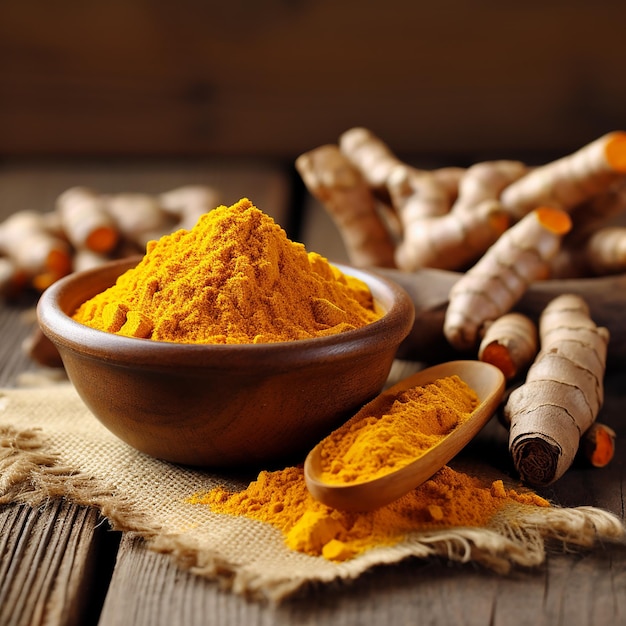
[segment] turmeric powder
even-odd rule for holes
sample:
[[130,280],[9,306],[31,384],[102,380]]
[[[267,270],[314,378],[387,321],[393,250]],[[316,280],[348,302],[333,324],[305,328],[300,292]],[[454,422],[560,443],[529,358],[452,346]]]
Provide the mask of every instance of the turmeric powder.
[[[234,492],[218,487],[205,494],[196,494],[189,499],[191,503],[209,506],[216,513],[243,516],[270,524],[281,531],[290,549],[336,561],[343,561],[375,547],[395,545],[412,533],[455,527],[477,527],[486,525],[504,506],[512,502],[541,507],[549,506],[548,502],[532,492],[519,493],[505,487],[501,480],[485,481],[445,466],[427,481],[390,504],[367,512],[345,511],[330,507],[316,500],[308,491],[302,466],[294,466],[275,471],[261,471],[255,481],[242,491]],[[364,438],[355,437],[345,446],[328,446],[328,464],[335,469],[331,455],[343,465],[347,479],[351,477],[350,471],[356,467],[366,477],[373,477],[394,463],[403,462],[403,446],[410,448],[412,444],[406,421],[398,418],[401,404],[408,414],[421,405],[422,409],[435,397],[436,408],[425,422],[423,438],[428,445],[433,445],[430,431],[445,431],[453,427],[459,413],[471,411],[477,396],[458,376],[438,380],[415,401],[408,400],[405,393],[400,393],[389,412],[393,414],[382,429],[378,421],[385,416],[374,416],[357,424]],[[345,436],[340,427],[328,438],[336,443]],[[380,462],[371,465],[362,457],[377,456]],[[447,410],[442,401],[445,395],[452,396]],[[399,435],[406,429],[404,439]]]
[[245,198],[230,207],[220,206],[203,215],[191,230],[182,229],[148,243],[145,255],[138,264],[119,277],[116,284],[81,305],[73,318],[93,328],[123,335],[170,342],[223,344],[260,343],[305,339],[336,333],[363,326],[378,319],[381,314],[368,287],[363,281],[343,273],[317,253],[307,252],[303,244],[292,242],[282,228]]
[[323,441],[320,452],[321,460],[321,480],[327,483],[349,483],[374,479],[406,465],[435,445],[470,416],[479,403],[476,393],[456,375],[440,379],[424,386],[411,387],[392,398],[390,408],[382,410],[382,415],[367,415],[336,430]]
[[546,500],[532,492],[521,492],[506,488],[501,480],[487,482],[446,466],[419,487],[389,505],[367,512],[349,512],[331,508],[315,500],[307,490],[302,467],[297,466],[275,471],[262,471],[245,490],[232,493],[218,486],[207,494],[199,494],[191,498],[190,502],[209,506],[214,512],[246,517],[268,523],[282,532],[286,544],[290,549],[334,561],[344,561],[377,546],[391,546],[400,542],[411,533],[454,527],[482,527],[507,504],[513,502],[542,507],[550,506]]

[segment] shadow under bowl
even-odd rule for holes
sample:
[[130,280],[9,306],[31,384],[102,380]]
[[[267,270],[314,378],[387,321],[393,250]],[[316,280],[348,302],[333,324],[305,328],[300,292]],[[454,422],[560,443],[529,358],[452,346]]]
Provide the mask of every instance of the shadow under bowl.
[[114,284],[118,276],[138,262],[138,258],[112,262],[100,268],[74,273],[54,283],[41,295],[37,309],[39,325],[58,350],[70,380],[89,410],[116,436],[142,452],[167,461],[201,467],[256,466],[303,454],[383,388],[398,348],[411,329],[414,318],[413,303],[405,290],[389,279],[372,272],[335,264],[342,272],[363,279],[384,312],[380,319],[364,327],[325,337],[304,340],[262,344],[214,345],[173,343],[131,338],[95,330],[70,318],[79,305]]

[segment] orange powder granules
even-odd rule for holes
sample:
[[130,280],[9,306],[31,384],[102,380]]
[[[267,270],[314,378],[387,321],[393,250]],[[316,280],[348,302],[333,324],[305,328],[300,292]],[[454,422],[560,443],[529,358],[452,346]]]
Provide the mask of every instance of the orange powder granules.
[[345,275],[321,256],[290,240],[283,229],[246,198],[229,207],[221,206],[202,216],[193,229],[176,231],[148,244],[145,255],[138,265],[124,273],[113,286],[81,305],[73,318],[96,329],[128,336],[183,343],[257,343],[296,340],[328,335],[363,326],[378,319],[381,315],[366,284],[357,278]]
[[321,481],[328,483],[348,483],[365,481],[380,477],[406,465],[440,442],[458,426],[469,418],[479,402],[477,394],[456,375],[439,379],[427,385],[412,387],[391,398],[388,407],[377,407],[376,414],[366,415],[350,421],[330,434],[321,444]]
[[446,466],[422,485],[391,504],[369,512],[346,512],[331,508],[315,500],[307,490],[302,467],[290,467],[274,472],[261,471],[254,482],[242,491],[233,493],[218,487],[207,494],[194,496],[190,502],[209,506],[213,512],[246,517],[271,524],[283,533],[287,546],[294,550],[336,561],[346,560],[373,547],[395,545],[411,533],[453,527],[478,527],[486,525],[492,517],[506,505],[515,502],[542,507],[549,506],[548,502],[533,493],[520,493],[504,487],[502,481],[487,483]]

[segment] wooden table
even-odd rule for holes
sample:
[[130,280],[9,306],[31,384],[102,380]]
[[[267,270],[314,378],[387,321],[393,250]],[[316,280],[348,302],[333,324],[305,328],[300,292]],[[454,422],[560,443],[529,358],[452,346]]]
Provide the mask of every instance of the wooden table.
[[[375,568],[353,582],[315,588],[277,607],[250,602],[220,589],[216,584],[177,569],[167,556],[147,550],[142,540],[111,531],[96,510],[54,500],[35,510],[25,505],[0,506],[0,622],[2,626],[50,624],[157,626],[161,624],[330,625],[426,624],[483,625],[554,624],[607,626],[626,624],[626,545],[614,545],[593,549],[550,553],[545,565],[533,570],[516,570],[507,576],[495,575],[475,565],[459,565],[437,560],[409,560],[398,565]],[[297,236],[312,248],[337,259],[342,253],[339,240],[320,208],[310,201],[302,220],[293,217],[293,211],[303,211],[302,194],[294,193],[289,167],[221,164],[70,164],[6,166],[0,170],[0,209],[3,217],[23,207],[49,210],[56,194],[71,185],[88,183],[109,191],[159,191],[187,182],[211,182],[222,186],[229,202],[234,194],[249,195],[262,209],[275,211],[277,218],[302,227]],[[626,454],[626,371],[609,371],[606,380],[607,396],[601,419],[618,430],[617,457],[608,468],[597,470],[575,468],[541,494],[564,506],[591,505],[609,509],[623,518],[626,502],[625,464]],[[0,387],[17,386],[23,373],[37,374],[40,370],[22,351],[20,342],[32,332],[32,299],[0,306]],[[489,438],[497,436],[497,428],[486,428],[475,450],[488,450]]]

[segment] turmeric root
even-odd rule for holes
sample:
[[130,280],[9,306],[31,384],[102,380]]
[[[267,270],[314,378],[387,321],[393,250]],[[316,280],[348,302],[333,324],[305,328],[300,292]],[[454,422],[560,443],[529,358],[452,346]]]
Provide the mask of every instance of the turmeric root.
[[[457,198],[444,215],[409,212],[405,206],[398,212],[403,225],[404,236],[396,251],[396,263],[399,268],[409,271],[422,267],[456,270],[462,270],[486,251],[510,225],[508,215],[500,205],[498,198],[505,187],[521,177],[528,170],[522,162],[501,160],[478,163],[471,166],[458,177]],[[435,170],[433,177],[438,176]]]
[[606,190],[609,185],[626,175],[626,132],[615,131],[599,138],[571,154],[536,168],[503,190],[500,200],[515,221],[539,206],[554,206],[568,211]]
[[328,144],[303,154],[296,159],[295,165],[310,193],[320,201],[336,224],[351,262],[356,266],[394,267],[394,245],[388,230],[377,209],[377,202],[370,188],[359,171],[337,146]]
[[209,212],[220,204],[220,191],[208,185],[185,185],[159,194],[156,199],[164,211],[176,221],[176,228],[191,229],[196,223],[202,214]]
[[609,233],[607,224],[610,219],[626,212],[626,176],[611,185],[602,193],[575,207],[570,212],[573,226],[562,242],[562,249],[553,260],[551,273],[554,278],[570,278],[587,277],[626,272],[626,242],[621,242],[622,235],[617,232]]
[[560,279],[571,278],[604,276],[626,272],[626,227],[620,226],[607,227],[599,229],[582,241],[574,242],[565,239],[561,249],[551,262],[551,277]]
[[529,168],[522,161],[503,160],[479,162],[469,167],[459,180],[458,198],[453,207],[453,211],[469,210],[486,200],[497,200],[505,188],[518,180],[527,173]]
[[41,291],[71,270],[71,252],[67,241],[53,234],[47,230],[40,214],[25,210],[12,214],[0,226],[0,253],[7,257],[14,265],[15,273],[22,275],[21,282],[28,282],[37,289]]
[[462,175],[462,170],[455,168],[442,168],[431,172],[423,171],[405,164],[401,164],[392,169],[389,174],[386,184],[391,204],[395,210],[405,231],[414,223],[422,219],[442,216],[449,212],[458,194],[458,181]]
[[24,273],[20,271],[12,260],[7,257],[0,257],[0,295],[10,297],[19,292],[26,281]]
[[570,212],[574,226],[566,239],[574,246],[586,239],[599,228],[604,227],[608,220],[626,212],[626,176],[609,186],[602,193],[575,207]]
[[[366,128],[358,127],[344,132],[339,139],[339,148],[361,175],[371,195],[383,205],[391,208],[391,216],[385,214],[383,221],[396,245],[394,263],[400,270],[411,271],[423,267],[463,271],[494,243],[507,224],[516,223],[538,207],[552,207],[571,213],[573,227],[562,247],[577,251],[602,222],[626,208],[626,131],[616,131],[606,134],[569,155],[537,167],[530,167],[520,161],[505,160],[477,163],[468,168],[450,167],[428,171],[411,166],[396,156],[387,144]],[[553,269],[555,277],[574,277],[585,269],[580,259],[565,252],[555,259]],[[347,237],[364,243],[369,235],[352,232]],[[357,225],[344,216],[343,224]],[[441,223],[430,219],[440,217]]]
[[524,383],[509,395],[504,411],[510,423],[509,446],[514,465],[522,480],[536,486],[547,485],[559,479],[571,465],[578,451],[582,435],[595,421],[603,402],[603,382],[609,333],[605,327],[597,327],[591,318],[587,304],[579,295],[565,294],[554,298],[545,308],[540,317],[539,330],[541,349],[530,368]]
[[476,344],[478,335],[486,323],[494,320],[510,311],[532,281],[546,277],[549,261],[558,251],[561,239],[571,229],[571,221],[568,214],[558,209],[545,207],[536,209],[506,231],[486,252],[454,285],[450,291],[448,305],[444,321],[444,334],[452,346],[460,350],[470,349]]
[[475,261],[505,232],[509,225],[508,217],[497,200],[485,200],[471,210],[451,211],[441,216],[424,218],[405,224],[403,239],[398,245],[394,254],[397,267],[408,272],[423,267],[451,270],[459,270]]
[[339,139],[339,148],[360,172],[376,198],[386,205],[391,205],[397,214],[403,213],[402,222],[407,222],[422,217],[445,214],[449,209],[455,196],[462,169],[451,167],[433,171],[420,170],[401,161],[382,140],[365,128],[357,127],[344,132]]
[[584,255],[593,274],[598,275],[614,274],[624,272],[626,272],[626,227],[620,227],[616,226],[602,228],[593,233],[585,243],[584,250]]
[[361,127],[355,127],[344,132],[339,139],[339,148],[362,174],[366,182],[375,192],[384,193],[387,181],[391,172],[396,166],[404,164],[391,150],[386,144],[369,130]]
[[94,191],[84,187],[74,187],[65,191],[57,198],[56,207],[61,219],[62,226],[69,240],[75,248],[86,248],[96,252],[105,253],[111,251],[117,244],[119,237],[119,232],[113,220],[105,209],[103,197]]
[[583,456],[593,467],[600,468],[607,466],[613,458],[615,453],[615,444],[616,434],[614,430],[605,424],[596,421],[585,432],[582,437],[581,448]]
[[200,185],[188,185],[156,195],[137,193],[104,194],[86,187],[71,187],[58,196],[53,212],[18,211],[0,223],[0,294],[4,297],[13,296],[28,287],[41,291],[69,272],[91,268],[116,258],[122,258],[141,253],[150,239],[156,239],[176,229],[193,227],[201,215],[218,206],[218,192],[211,187]]
[[[296,161],[296,166],[310,192],[322,201],[337,225],[351,260],[356,265],[377,264],[383,267],[394,267],[397,261],[394,251],[393,233],[400,233],[407,223],[426,217],[443,215],[448,212],[457,194],[458,181],[463,171],[461,168],[443,168],[431,172],[423,171],[408,165],[395,156],[385,143],[365,128],[357,127],[347,131],[340,136],[338,147],[327,145],[301,155]],[[394,212],[383,217],[384,207],[391,205]],[[416,247],[410,244],[405,247],[412,250]],[[377,201],[384,206],[377,208]],[[402,260],[402,247],[399,254]]]
[[[421,170],[404,163],[393,154],[386,144],[365,128],[352,128],[340,137],[340,149],[360,172],[374,195],[384,201],[390,202],[401,225],[401,240],[395,252],[395,263],[399,268],[410,271],[423,266],[454,269],[478,256],[509,226],[505,214],[492,204],[483,207],[472,217],[470,215],[447,217],[458,196],[460,182],[465,172],[463,168],[450,167],[429,171]],[[485,194],[495,200],[505,182],[494,192]],[[475,180],[479,173],[484,175],[485,167],[475,167]],[[472,188],[469,182],[466,193],[471,196],[478,185]],[[442,222],[422,220],[441,216]]]
[[137,245],[140,249],[144,249],[147,242],[153,239],[158,239],[163,235],[171,231],[175,223],[161,207],[154,196],[148,194],[127,192],[103,196],[104,208],[111,217],[123,237],[127,240]]
[[536,356],[538,348],[538,332],[535,323],[527,316],[517,312],[511,312],[500,317],[487,325],[479,347],[478,359],[484,362],[490,363],[500,369],[507,380],[512,380],[527,368]]

